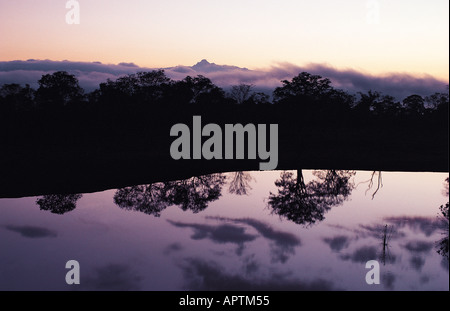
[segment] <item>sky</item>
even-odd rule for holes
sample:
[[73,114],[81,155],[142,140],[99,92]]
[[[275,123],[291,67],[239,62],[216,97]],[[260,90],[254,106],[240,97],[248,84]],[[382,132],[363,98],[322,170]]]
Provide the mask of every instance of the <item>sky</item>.
[[418,77],[427,75],[448,82],[449,70],[449,4],[447,0],[398,0],[394,1],[376,0],[307,1],[297,0],[274,1],[270,0],[229,0],[225,1],[205,0],[172,0],[162,1],[140,0],[121,1],[115,0],[78,0],[80,24],[70,24],[66,23],[66,15],[72,8],[66,8],[66,0],[0,0],[0,61],[36,59],[42,60],[90,62],[99,61],[105,64],[132,63],[142,67],[159,68],[181,65],[191,66],[203,59],[222,65],[232,65],[258,70],[287,63],[302,67],[311,64],[320,64],[344,70],[354,70],[372,75],[381,75],[389,73],[407,73]]

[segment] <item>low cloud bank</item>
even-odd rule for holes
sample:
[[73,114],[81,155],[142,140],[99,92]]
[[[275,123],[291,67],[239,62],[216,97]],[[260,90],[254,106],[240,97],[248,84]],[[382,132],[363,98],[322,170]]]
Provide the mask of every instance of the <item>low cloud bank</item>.
[[[164,69],[168,77],[175,80],[180,80],[189,75],[192,76],[203,75],[209,78],[217,85],[226,89],[230,86],[243,83],[254,85],[256,90],[271,93],[275,87],[282,85],[281,80],[290,80],[301,72],[305,71],[313,74],[317,74],[330,79],[334,87],[345,90],[351,93],[364,92],[372,90],[391,95],[400,100],[410,95],[415,94],[426,96],[438,92],[447,92],[448,81],[440,80],[429,75],[415,76],[403,73],[395,73],[378,76],[368,74],[351,69],[338,69],[324,64],[311,64],[304,66],[298,66],[287,63],[280,63],[264,69],[254,70],[232,66],[222,66],[203,60],[193,66],[177,66]],[[58,71],[66,71],[77,76],[82,87],[87,91],[91,91],[97,88],[99,84],[109,79],[114,80],[121,76],[142,71],[151,71],[159,68],[151,68],[141,67],[131,63],[121,63],[116,65],[97,62],[83,62],[40,60],[32,60],[0,62],[0,84],[11,83],[28,84],[37,89],[37,82],[42,75]]]

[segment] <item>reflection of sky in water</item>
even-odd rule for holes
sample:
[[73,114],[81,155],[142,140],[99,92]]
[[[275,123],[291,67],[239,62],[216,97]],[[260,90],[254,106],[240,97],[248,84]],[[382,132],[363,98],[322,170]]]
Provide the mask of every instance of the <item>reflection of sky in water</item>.
[[[280,178],[280,172],[251,172],[249,195],[230,194],[228,183],[223,186],[221,197],[196,214],[171,205],[160,211],[160,217],[120,208],[113,201],[115,190],[75,197],[76,208],[65,202],[72,210],[62,215],[38,208],[36,198],[0,199],[0,290],[64,290],[68,289],[137,290],[310,290],[449,290],[448,261],[438,254],[436,243],[443,238],[443,230],[438,218],[439,207],[449,201],[442,193],[444,180],[449,175],[437,173],[383,173],[383,186],[372,201],[371,195],[376,187],[366,193],[368,183],[360,184],[370,178],[372,172],[357,172],[353,179],[356,187],[343,204],[335,206],[324,214],[325,219],[310,226],[299,225],[271,213],[267,203],[270,192],[278,193],[274,181]],[[77,287],[65,285],[65,263],[73,258],[81,264],[81,285]],[[375,259],[381,262],[381,286],[365,284],[366,262]],[[314,179],[311,171],[303,171],[305,183]],[[383,255],[383,234],[386,226],[388,241]]]

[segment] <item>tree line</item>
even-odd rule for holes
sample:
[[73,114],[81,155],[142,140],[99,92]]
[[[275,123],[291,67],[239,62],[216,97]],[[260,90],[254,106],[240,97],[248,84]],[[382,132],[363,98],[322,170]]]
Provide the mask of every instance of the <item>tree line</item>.
[[398,101],[392,96],[369,89],[366,93],[352,94],[334,87],[329,79],[305,72],[285,81],[270,95],[255,91],[252,85],[243,84],[233,86],[227,91],[215,84],[205,76],[188,77],[176,81],[167,77],[163,69],[126,75],[115,80],[108,79],[92,92],[84,91],[75,75],[62,71],[44,75],[39,80],[37,89],[17,84],[5,84],[0,87],[0,149],[9,152],[15,159],[20,151],[25,159],[33,159],[33,154],[39,151],[42,159],[47,159],[58,152],[79,159],[81,155],[91,154],[119,154],[128,158],[133,154],[160,154],[169,160],[170,138],[170,128],[177,123],[191,124],[193,115],[201,115],[203,123],[230,124],[279,124],[279,151],[282,164],[285,159],[302,161],[332,154],[333,163],[325,165],[338,166],[359,159],[363,162],[373,157],[381,168],[384,164],[381,160],[411,158],[420,166],[424,158],[431,154],[439,156],[432,163],[448,157],[448,93],[435,93],[425,97],[415,94]]
[[210,79],[200,75],[196,77],[188,76],[182,80],[175,81],[167,77],[162,69],[149,72],[140,72],[120,77],[114,81],[109,79],[105,82],[100,84],[96,90],[86,93],[80,86],[76,76],[63,71],[43,75],[38,82],[39,87],[36,91],[27,84],[23,86],[15,83],[2,85],[0,89],[0,107],[2,114],[38,110],[54,110],[89,104],[107,107],[124,106],[128,108],[138,105],[153,105],[156,110],[158,105],[175,106],[190,104],[218,108],[235,105],[253,106],[257,105],[261,106],[273,104],[277,106],[288,106],[292,109],[297,109],[307,111],[318,111],[331,114],[336,112],[353,110],[362,116],[366,115],[389,116],[420,116],[429,115],[437,112],[443,113],[448,109],[449,97],[448,93],[435,93],[425,97],[415,94],[408,96],[400,101],[389,95],[380,93],[375,90],[369,90],[365,93],[350,94],[343,90],[334,88],[330,80],[307,72],[303,72],[289,80],[282,81],[282,86],[275,88],[271,97],[265,93],[253,91],[254,86],[247,84],[233,85],[228,92],[212,83]]

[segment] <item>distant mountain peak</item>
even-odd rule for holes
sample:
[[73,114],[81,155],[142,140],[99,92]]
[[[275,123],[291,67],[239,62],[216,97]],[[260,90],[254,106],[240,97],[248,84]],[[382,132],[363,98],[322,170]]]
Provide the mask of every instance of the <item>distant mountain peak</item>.
[[196,70],[200,70],[213,67],[216,67],[217,65],[213,63],[208,62],[206,59],[202,59],[201,61],[195,64],[195,65],[191,67]]
[[228,71],[237,69],[246,71],[249,69],[245,68],[241,68],[234,66],[222,65],[218,65],[214,63],[210,63],[207,59],[203,59],[190,68],[194,70],[200,72],[211,73],[209,72]]
[[202,59],[201,61],[196,64],[197,65],[209,65],[212,64],[205,59]]

